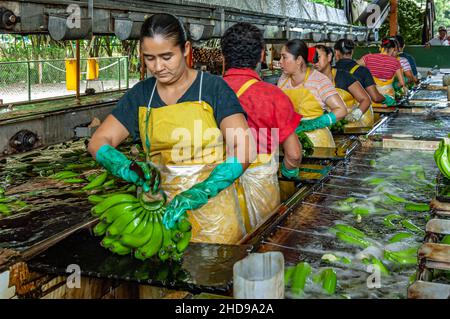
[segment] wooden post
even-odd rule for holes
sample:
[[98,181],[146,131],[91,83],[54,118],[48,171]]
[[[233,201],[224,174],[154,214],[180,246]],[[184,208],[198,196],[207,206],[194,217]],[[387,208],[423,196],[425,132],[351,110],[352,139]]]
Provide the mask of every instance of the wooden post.
[[396,0],[390,0],[390,36],[394,36],[397,34],[398,28],[398,1]]
[[80,45],[79,40],[76,40],[76,98],[79,103],[80,100]]

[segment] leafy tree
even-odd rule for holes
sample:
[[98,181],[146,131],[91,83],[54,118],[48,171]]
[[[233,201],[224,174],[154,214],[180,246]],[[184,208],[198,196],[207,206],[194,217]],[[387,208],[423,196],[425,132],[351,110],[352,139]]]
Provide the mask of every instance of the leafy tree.
[[434,0],[435,4],[436,12],[435,31],[440,25],[444,25],[448,28],[450,28],[450,4],[448,0]]
[[[398,2],[398,15],[399,33],[404,37],[405,41],[408,45],[421,44],[422,38],[421,34],[422,34],[424,11],[417,3],[417,1],[411,0],[402,0]],[[389,36],[389,15],[388,17],[380,29],[380,37]]]

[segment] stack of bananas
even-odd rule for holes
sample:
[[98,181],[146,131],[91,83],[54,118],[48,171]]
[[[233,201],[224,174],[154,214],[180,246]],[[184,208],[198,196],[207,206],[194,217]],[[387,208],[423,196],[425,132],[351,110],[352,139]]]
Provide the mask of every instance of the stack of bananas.
[[435,161],[441,172],[447,179],[450,179],[450,162],[449,158],[450,152],[450,138],[444,138],[440,143],[438,149],[435,151],[434,156]]
[[148,201],[145,194],[143,192],[138,198],[130,194],[115,194],[105,199],[101,199],[91,210],[94,215],[98,217],[100,221],[94,228],[94,234],[97,236],[105,236],[101,242],[102,246],[119,255],[125,255],[133,253],[137,259],[144,260],[157,255],[161,261],[171,260],[176,261],[180,261],[184,252],[188,246],[191,236],[191,223],[186,219],[181,219],[177,224],[177,229],[173,230],[169,230],[163,225],[162,220],[165,210],[165,198],[160,200],[152,201]]

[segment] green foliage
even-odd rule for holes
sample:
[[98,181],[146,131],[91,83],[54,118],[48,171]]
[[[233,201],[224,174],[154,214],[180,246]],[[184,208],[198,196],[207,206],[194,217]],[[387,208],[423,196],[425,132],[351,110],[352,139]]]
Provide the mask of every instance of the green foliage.
[[[424,10],[413,0],[403,0],[398,2],[398,16],[399,32],[404,38],[407,45],[421,44],[422,38],[422,33]],[[380,29],[380,37],[389,36],[389,16]]]
[[312,2],[313,2],[329,6],[331,7],[335,7],[335,0],[312,0]]
[[448,29],[450,26],[450,6],[448,0],[435,0],[434,2],[435,4],[436,12],[435,31],[441,25],[445,25]]

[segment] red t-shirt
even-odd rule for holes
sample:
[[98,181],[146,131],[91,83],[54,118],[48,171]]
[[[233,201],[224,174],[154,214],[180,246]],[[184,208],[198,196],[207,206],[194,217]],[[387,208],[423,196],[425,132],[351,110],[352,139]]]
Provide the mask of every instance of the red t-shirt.
[[363,60],[367,68],[369,69],[373,76],[383,80],[389,80],[393,78],[397,70],[401,68],[401,65],[398,59],[394,57],[378,53],[374,54],[368,54],[363,57]]
[[[291,101],[279,88],[273,85],[262,81],[256,72],[250,69],[229,69],[224,76],[224,79],[236,94],[248,80],[255,79],[259,81],[251,86],[240,96],[239,100],[241,104],[248,116],[247,120],[258,146],[258,154],[270,154],[279,144],[284,142],[288,136],[292,134],[298,126],[301,119],[301,115],[295,112]],[[278,133],[278,138],[274,135]]]

